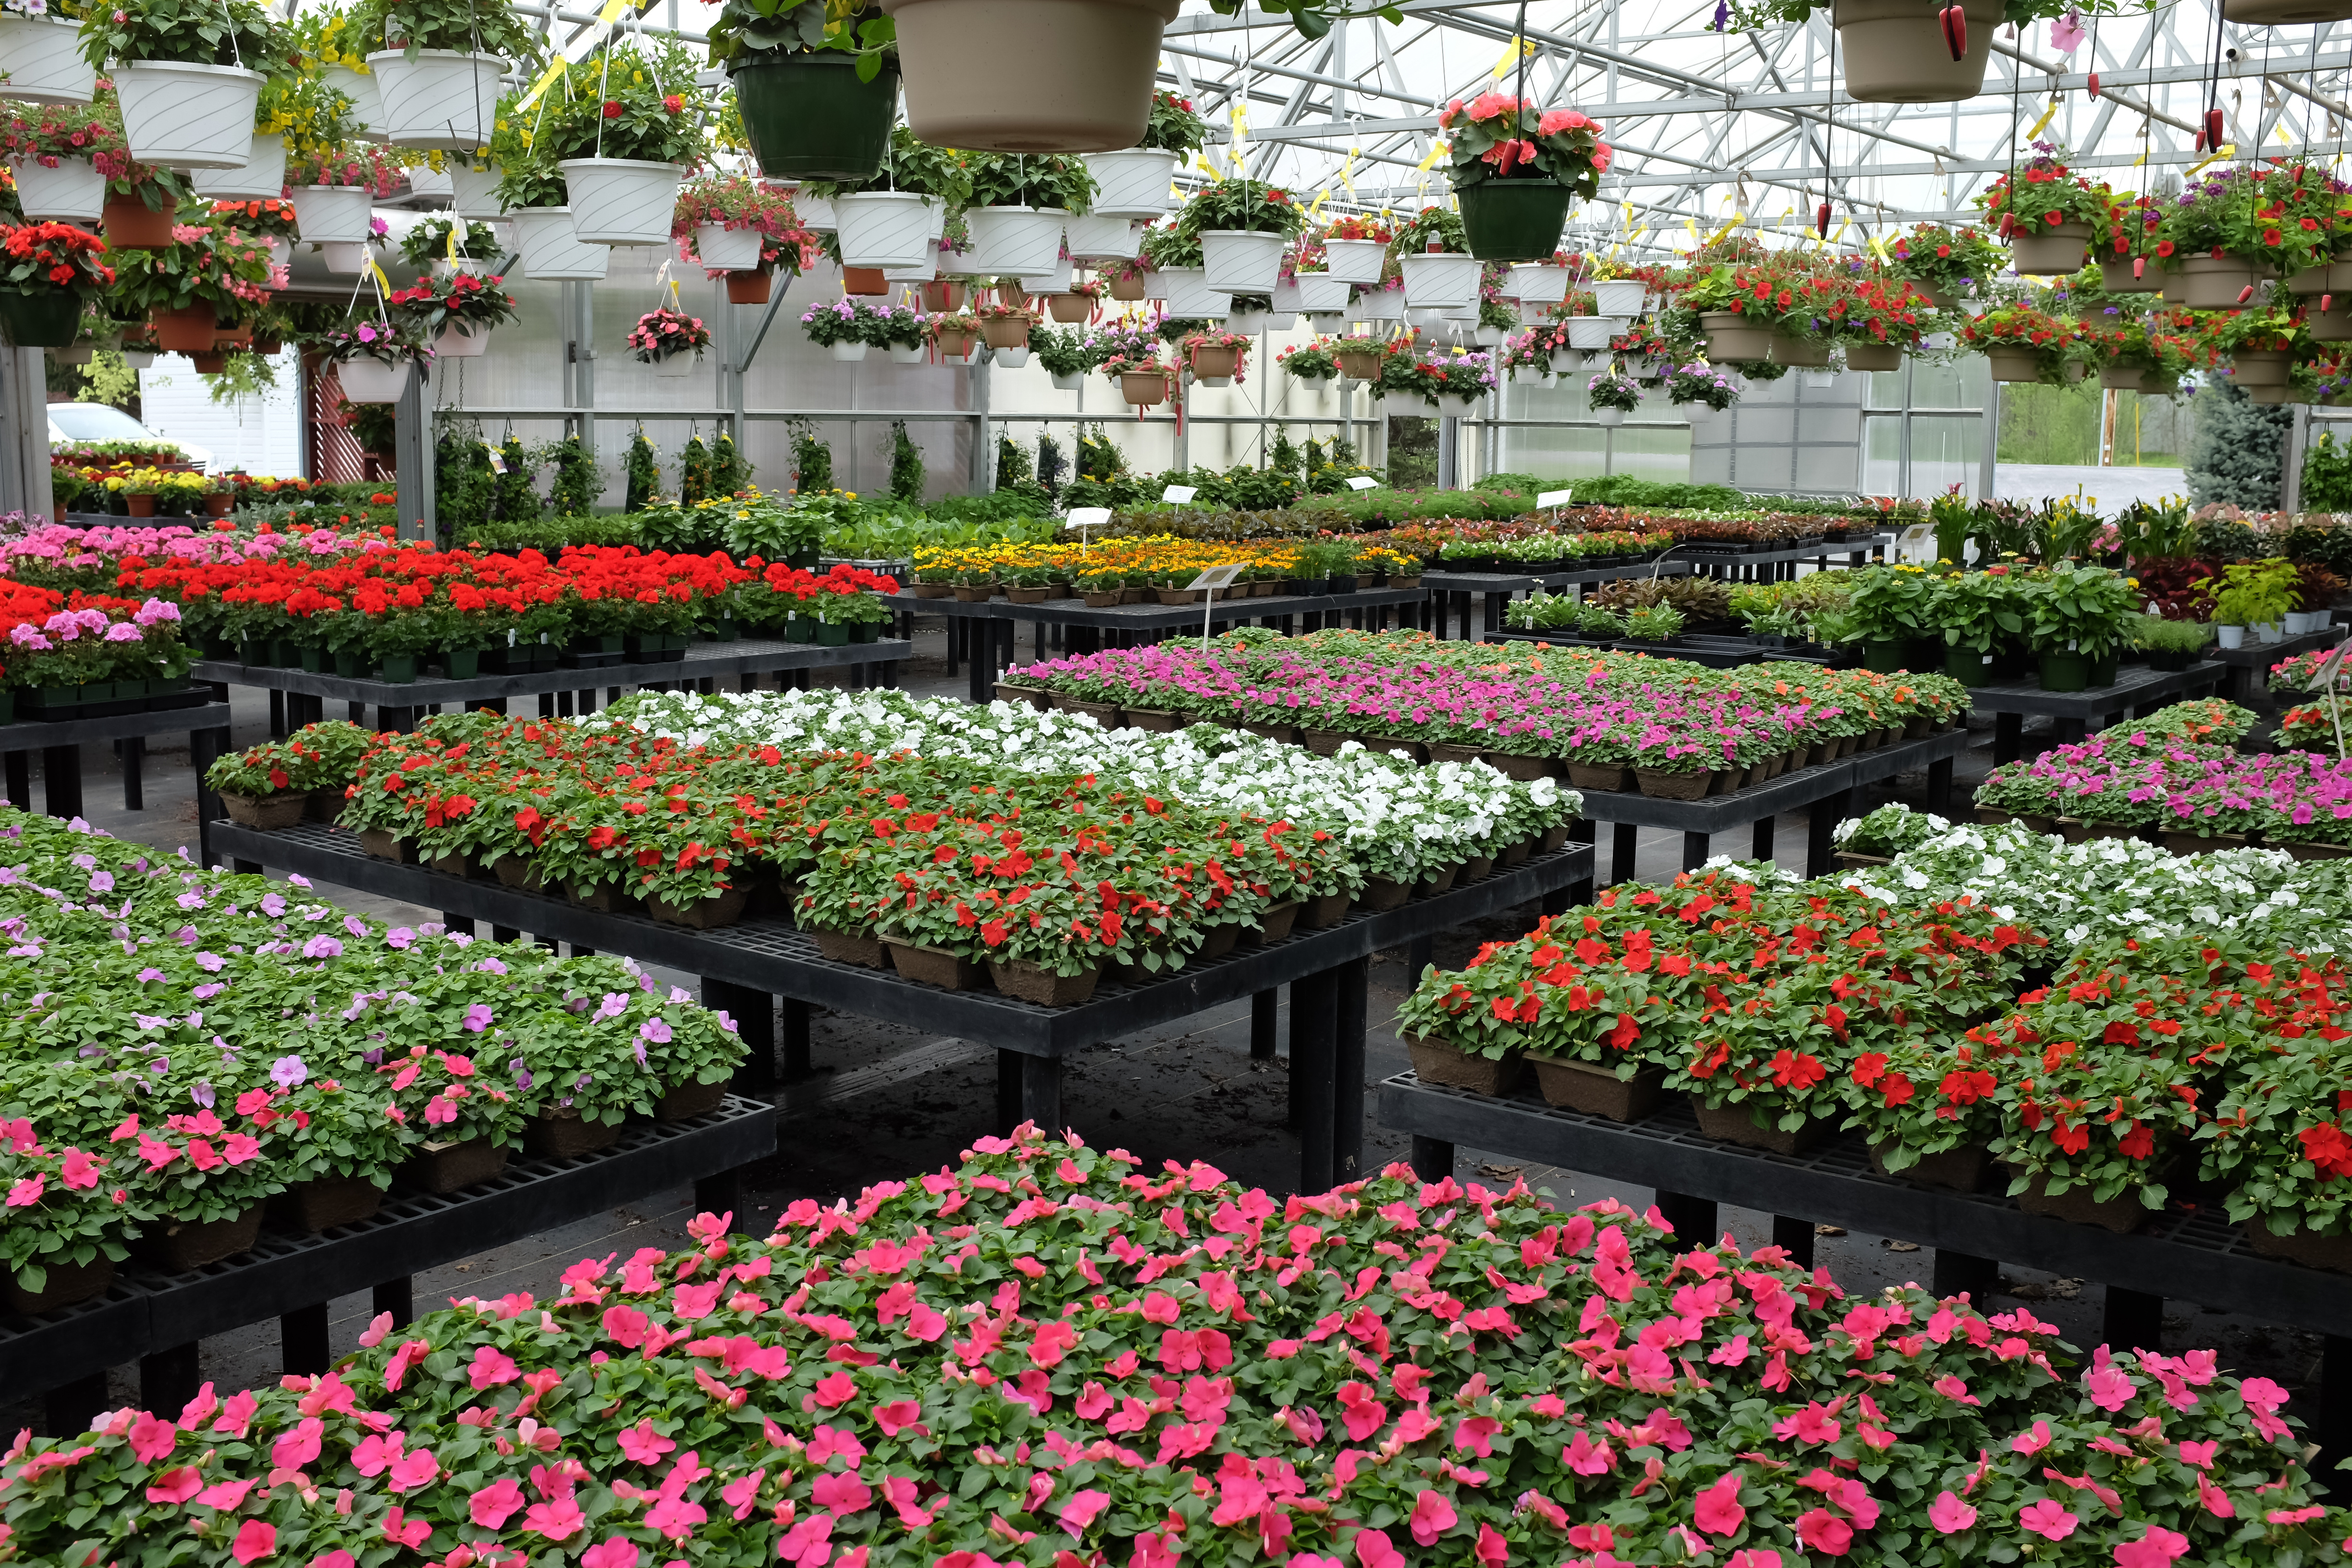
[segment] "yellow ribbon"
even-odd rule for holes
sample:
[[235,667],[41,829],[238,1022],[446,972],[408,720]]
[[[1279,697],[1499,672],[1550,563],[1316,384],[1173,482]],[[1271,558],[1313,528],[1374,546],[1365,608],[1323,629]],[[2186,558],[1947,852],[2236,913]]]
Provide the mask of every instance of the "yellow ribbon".
[[1424,173],[1432,169],[1437,161],[1448,152],[1448,143],[1433,139],[1431,151],[1416,166],[1416,171]]
[[2060,100],[2053,95],[2045,111],[2026,134],[2025,140],[2030,142],[2037,138],[2054,116],[2060,106]]
[[1491,70],[1493,79],[1501,80],[1510,74],[1521,59],[1535,57],[1538,47],[1533,39],[1521,38],[1514,45],[1507,47]]
[[462,258],[459,238],[460,230],[465,226],[467,220],[453,216],[447,237],[446,249],[448,261],[454,266]]
[[1736,229],[1746,218],[1744,212],[1735,212],[1731,218],[1706,238],[1705,243],[1710,245],[1721,240]]

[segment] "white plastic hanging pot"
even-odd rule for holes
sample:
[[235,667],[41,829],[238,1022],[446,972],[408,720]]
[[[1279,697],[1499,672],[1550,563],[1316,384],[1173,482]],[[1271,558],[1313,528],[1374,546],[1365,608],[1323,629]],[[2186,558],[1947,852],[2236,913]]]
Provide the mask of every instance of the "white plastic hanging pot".
[[85,104],[93,100],[97,72],[82,58],[79,24],[60,17],[12,15],[0,15],[0,68],[7,71],[5,96],[19,100],[57,104]]
[[1072,258],[1081,260],[1129,260],[1139,255],[1143,225],[1139,220],[1092,214],[1083,216],[1073,216],[1066,226],[1066,247]]
[[1270,295],[1279,281],[1281,259],[1287,241],[1280,233],[1246,231],[1203,231],[1201,235],[1207,288],[1223,293]]
[[1271,295],[1271,310],[1276,313],[1294,313],[1301,309],[1299,288],[1295,275],[1280,279]]
[[394,363],[362,357],[340,362],[338,375],[345,400],[356,404],[382,404],[397,402],[406,391],[415,362],[404,359]]
[[363,243],[330,243],[320,247],[322,263],[328,273],[341,276],[355,276],[366,271],[372,258],[369,246]]
[[1223,314],[1226,331],[1255,337],[1268,327],[1269,312],[1260,308],[1240,309],[1228,308]]
[[1583,364],[1585,356],[1581,351],[1569,348],[1554,348],[1549,351],[1549,368],[1555,374],[1562,374],[1575,371]]
[[1603,427],[1621,427],[1625,422],[1628,411],[1618,407],[1604,407],[1594,410],[1595,420]]
[[1180,153],[1134,147],[1128,150],[1090,154],[1083,162],[1098,187],[1091,210],[1096,216],[1150,220],[1165,214],[1171,203],[1174,174],[1181,160]]
[[1063,209],[1004,205],[971,207],[965,214],[971,247],[952,268],[956,273],[970,276],[1011,276],[1041,275],[1051,272],[1059,262],[1064,223],[1068,216]]
[[1409,306],[1444,309],[1475,308],[1481,263],[1470,255],[1424,253],[1405,255],[1399,259],[1404,281],[1404,303]]
[[410,195],[447,201],[453,198],[455,192],[450,174],[446,170],[436,171],[425,166],[406,170]]
[[1616,331],[1614,319],[1596,316],[1589,317],[1580,316],[1570,319],[1567,324],[1568,337],[1570,347],[1582,352],[1606,351]]
[[1022,275],[1020,280],[1022,287],[1032,294],[1061,294],[1069,292],[1073,282],[1074,263],[1070,257],[1065,256],[1059,258],[1055,268],[1041,273]]
[[1357,295],[1354,307],[1357,319],[1365,321],[1391,321],[1402,320],[1405,309],[1405,296],[1402,290],[1372,287],[1362,289]]
[[507,210],[496,193],[502,174],[496,165],[485,170],[475,170],[467,161],[450,160],[447,176],[452,186],[454,212],[458,218],[483,221],[502,217]]
[[1511,266],[1504,291],[1526,304],[1538,305],[1561,303],[1566,299],[1569,277],[1567,268],[1545,263],[1521,263]]
[[88,159],[64,158],[56,168],[44,167],[35,157],[13,157],[7,160],[26,219],[30,222],[49,221],[94,225],[100,220],[106,197],[107,180]]
[[261,73],[236,67],[157,61],[118,63],[113,69],[129,153],[134,161],[185,169],[241,168],[251,160],[256,104],[264,79]]
[[690,374],[698,363],[698,356],[695,352],[688,351],[674,353],[650,363],[648,367],[656,377],[666,379],[681,379]]
[[283,135],[272,133],[253,137],[250,159],[243,168],[229,170],[197,170],[191,178],[194,194],[208,200],[229,201],[279,200],[286,186],[285,172],[286,153]]
[[470,150],[490,142],[506,61],[499,56],[421,47],[413,58],[404,51],[381,51],[366,57],[378,91],[383,133],[394,146]]
[[350,116],[360,124],[370,138],[380,141],[385,137],[385,128],[379,83],[374,77],[343,66],[326,66],[320,74],[328,85],[341,91],[353,104]]
[[1013,347],[1000,347],[993,350],[993,356],[996,363],[1006,368],[1022,368],[1028,361],[1031,351],[1025,344]]
[[1435,399],[1441,416],[1457,418],[1473,416],[1477,413],[1477,398],[1449,394],[1438,394]]
[[600,280],[605,277],[610,257],[609,247],[582,242],[576,237],[572,208],[558,206],[520,209],[511,214],[522,275],[535,280]]
[[835,214],[843,264],[850,267],[906,268],[919,265],[934,250],[930,237],[929,204],[916,193],[883,191],[844,195],[835,199]]
[[795,191],[791,199],[794,214],[803,227],[814,233],[835,232],[837,226],[834,200],[807,195],[802,191]]
[[1192,319],[1223,316],[1228,307],[1230,296],[1207,288],[1203,268],[1169,268],[1152,274],[1152,294],[1163,301],[1166,315],[1171,318]]
[[1385,259],[1386,246],[1381,241],[1333,239],[1325,242],[1328,270],[1331,276],[1351,284],[1372,285],[1380,281]]
[[849,363],[860,363],[866,358],[870,345],[861,342],[839,341],[829,345],[832,358],[837,362]]
[[638,160],[593,158],[561,161],[557,166],[565,178],[569,206],[580,243],[614,246],[654,246],[669,244],[677,197],[686,170],[679,164]]
[[929,252],[929,258],[919,265],[902,268],[887,268],[883,269],[884,280],[887,283],[922,283],[935,280],[939,274],[936,247]]
[[1300,272],[1294,277],[1297,298],[1295,309],[1312,314],[1343,312],[1348,305],[1350,286],[1347,281],[1328,272]]
[[1592,287],[1596,303],[1596,314],[1600,316],[1630,319],[1640,314],[1647,291],[1647,285],[1639,280],[1596,281]]
[[473,323],[468,331],[461,331],[457,323],[446,323],[434,336],[433,348],[437,358],[465,358],[478,357],[486,352],[490,327],[483,323]]
[[338,186],[295,186],[291,198],[299,238],[306,242],[326,244],[362,244],[369,238],[373,202],[372,193],[365,187]]
[[887,353],[890,363],[900,364],[919,364],[926,359],[926,350],[922,344],[904,344],[895,343],[888,346]]
[[760,265],[764,236],[755,227],[730,228],[719,224],[700,224],[695,228],[695,251],[704,268],[720,270],[755,270]]

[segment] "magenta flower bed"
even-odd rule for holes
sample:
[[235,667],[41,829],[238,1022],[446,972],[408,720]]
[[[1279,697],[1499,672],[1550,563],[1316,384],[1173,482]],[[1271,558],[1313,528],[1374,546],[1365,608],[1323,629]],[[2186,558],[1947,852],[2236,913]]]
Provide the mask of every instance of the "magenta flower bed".
[[2224,747],[2147,735],[2118,729],[1999,770],[1977,792],[1978,805],[2027,816],[2075,816],[2089,822],[2204,837],[2256,835],[2269,843],[2352,845],[2352,763],[2307,751],[2242,756]]

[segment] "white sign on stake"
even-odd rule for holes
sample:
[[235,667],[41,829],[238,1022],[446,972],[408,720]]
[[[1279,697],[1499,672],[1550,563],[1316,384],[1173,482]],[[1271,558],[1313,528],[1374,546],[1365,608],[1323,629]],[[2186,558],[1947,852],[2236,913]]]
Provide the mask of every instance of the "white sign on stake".
[[1162,503],[1183,504],[1191,502],[1197,494],[1197,488],[1184,485],[1169,485],[1163,489]]
[[1558,490],[1540,492],[1536,502],[1539,510],[1570,504],[1572,498],[1572,489],[1565,489]]
[[1072,509],[1067,515],[1067,524],[1081,532],[1082,552],[1090,546],[1090,530],[1095,527],[1107,525],[1111,516],[1111,509],[1107,507],[1084,507]]
[[1202,647],[1205,652],[1211,633],[1211,623],[1216,589],[1232,585],[1239,577],[1244,566],[1237,563],[1230,563],[1202,570],[1188,586],[1192,590],[1203,592],[1204,609]]
[[1361,490],[1378,488],[1379,481],[1373,478],[1363,476],[1354,476],[1347,479],[1346,483],[1351,489]]

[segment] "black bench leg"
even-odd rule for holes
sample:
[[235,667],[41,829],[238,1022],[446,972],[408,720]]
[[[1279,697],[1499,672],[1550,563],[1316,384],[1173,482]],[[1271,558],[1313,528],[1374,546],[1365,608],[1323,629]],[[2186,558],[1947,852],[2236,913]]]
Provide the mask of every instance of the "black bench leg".
[[144,738],[136,736],[124,739],[121,743],[120,760],[122,775],[123,806],[126,811],[143,811],[143,783],[142,765],[144,751]]
[[1366,1173],[1362,1168],[1366,1035],[1370,958],[1365,955],[1340,965],[1337,972],[1333,1066],[1333,1116],[1332,1157],[1335,1185],[1359,1182]]
[[738,1168],[722,1171],[697,1179],[694,1184],[694,1205],[698,1214],[729,1216],[730,1231],[740,1232],[743,1228],[739,1222],[741,1215],[741,1172]]
[[31,796],[29,754],[20,750],[5,753],[5,795],[8,804],[17,810],[29,813],[31,809]]
[[2003,711],[1996,715],[1995,734],[1992,761],[1996,766],[2014,761],[2021,754],[2022,713]]
[[[45,1398],[47,1432],[51,1437],[67,1437],[85,1433],[109,1403],[107,1373],[100,1370],[50,1390]],[[166,1419],[176,1412],[165,1412]]]
[[322,1300],[279,1316],[282,1369],[286,1374],[313,1376],[324,1373],[331,1364],[328,1307]]
[[1063,1063],[1059,1058],[1022,1056],[1019,1090],[1021,1120],[1033,1122],[1050,1138],[1059,1138],[1066,1128],[1063,1105]]
[[1834,851],[1833,834],[1838,823],[1844,819],[1850,810],[1852,790],[1843,790],[1814,802],[1808,809],[1806,875],[1810,877],[1824,877],[1832,868]]
[[373,1311],[376,1314],[391,1313],[394,1328],[404,1327],[414,1321],[413,1280],[410,1276],[403,1275],[395,1279],[379,1283],[373,1288],[372,1298]]
[[2162,1350],[2162,1315],[2164,1297],[2110,1286],[2106,1288],[2103,1331],[2110,1350]]
[[1612,825],[1612,852],[1610,879],[1612,884],[1634,880],[1638,875],[1636,864],[1638,853],[1638,827],[1635,824],[1621,822]]
[[1414,1134],[1412,1139],[1411,1163],[1413,1170],[1425,1183],[1442,1182],[1452,1174],[1455,1160],[1455,1146],[1452,1142]]
[[1931,1288],[1939,1300],[1966,1294],[1980,1308],[1999,1288],[1999,1261],[1940,1247],[1934,1259]]
[[2312,1435],[2322,1449],[2319,1458],[2308,1467],[2310,1474],[2324,1476],[2338,1474],[2337,1466],[2352,1457],[2352,1336],[2330,1335],[2323,1340],[2323,1356],[2318,1381],[2319,1407],[2313,1419]]
[[1255,1060],[1271,1060],[1276,1056],[1279,1000],[1279,989],[1276,988],[1253,994],[1252,1005],[1250,1056]]
[[1751,858],[1760,862],[1770,862],[1774,857],[1774,837],[1776,819],[1769,816],[1758,818],[1753,826]]
[[1790,1261],[1800,1268],[1810,1269],[1814,1266],[1815,1227],[1812,1221],[1777,1214],[1772,1218],[1771,1243],[1788,1255]]
[[1948,816],[1951,810],[1956,759],[1947,758],[1930,763],[1927,770],[1927,805],[1929,812]]
[[1705,864],[1710,853],[1711,836],[1706,832],[1685,831],[1683,836],[1682,868],[1685,871],[1696,870]]
[[775,1078],[774,998],[768,993],[705,976],[700,988],[704,1005],[722,1009],[733,1018],[745,1047],[745,1058],[735,1075],[734,1087],[744,1093],[761,1093],[772,1087]]
[[782,1081],[789,1083],[801,1081],[811,1076],[811,1034],[812,1005],[801,999],[783,997],[781,1004],[782,1039],[781,1071]]
[[1685,1247],[1703,1247],[1714,1245],[1719,1235],[1717,1202],[1688,1194],[1660,1190],[1655,1194],[1655,1205],[1662,1215],[1674,1229],[1678,1243]]
[[1320,1194],[1334,1186],[1334,1134],[1336,1016],[1335,970],[1301,977],[1293,983],[1291,1016],[1290,1099],[1292,1116],[1301,1138],[1300,1193]]
[[142,1356],[140,1362],[140,1403],[144,1409],[170,1416],[195,1397],[199,1383],[198,1342],[193,1341]]
[[80,746],[70,744],[43,749],[44,807],[46,814],[59,820],[69,820],[83,814]]
[[998,1048],[997,1121],[999,1135],[1009,1135],[1018,1125],[1022,1118],[1023,1053],[1002,1047]]

